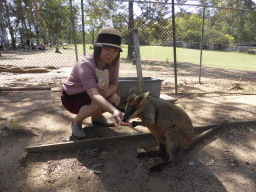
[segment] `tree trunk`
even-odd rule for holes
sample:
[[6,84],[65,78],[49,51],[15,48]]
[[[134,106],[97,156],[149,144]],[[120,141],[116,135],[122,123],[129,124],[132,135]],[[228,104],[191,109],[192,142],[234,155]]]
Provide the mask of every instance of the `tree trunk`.
[[12,45],[13,49],[16,49],[16,45],[15,40],[13,28],[10,21],[10,17],[8,5],[7,6],[6,0],[4,0],[4,4],[6,9],[6,13],[8,24],[7,25],[9,29],[9,32],[11,36],[12,40]]
[[133,3],[131,0],[129,3],[129,22],[128,27],[129,35],[128,39],[129,37],[128,52],[127,58],[130,62],[133,58],[133,34],[134,26],[133,11]]

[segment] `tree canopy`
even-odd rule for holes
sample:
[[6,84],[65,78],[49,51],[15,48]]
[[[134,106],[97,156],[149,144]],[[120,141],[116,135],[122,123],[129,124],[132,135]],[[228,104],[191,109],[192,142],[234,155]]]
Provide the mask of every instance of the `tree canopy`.
[[[141,44],[156,45],[165,45],[172,40],[172,28],[171,5],[160,3],[139,3],[135,10],[132,5],[133,11],[127,9],[128,2],[95,0],[86,0],[84,3],[84,14],[86,37],[86,43],[92,43],[100,28],[107,26],[111,26],[116,28],[121,31],[123,38],[123,43],[128,44],[131,29],[135,28],[139,30]],[[71,14],[69,0],[0,0],[0,16],[2,19],[0,23],[0,28],[6,28],[12,40],[13,49],[18,39],[23,42],[27,39],[34,39],[37,44],[48,43],[52,45],[64,42],[72,43],[73,36]],[[201,5],[210,5],[215,7],[206,7],[205,18],[205,43],[242,44],[244,45],[255,44],[256,38],[256,4],[251,0],[224,0],[220,1],[206,0],[201,0],[197,2]],[[182,5],[176,5],[176,32],[178,41],[191,42],[200,42],[201,37],[202,17],[203,8],[198,8],[191,11],[191,7]],[[80,4],[73,4],[73,16],[76,29],[77,42],[82,43],[81,11]],[[220,7],[227,7],[239,9],[246,9],[251,11],[224,9]],[[185,1],[177,1],[185,3]]]

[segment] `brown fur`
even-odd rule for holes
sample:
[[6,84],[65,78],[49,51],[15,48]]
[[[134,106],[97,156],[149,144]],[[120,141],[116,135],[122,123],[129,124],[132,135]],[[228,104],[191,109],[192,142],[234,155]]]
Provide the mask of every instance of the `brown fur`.
[[[163,163],[158,164],[150,168],[149,172],[161,171],[161,168],[169,163],[173,165],[177,162],[177,156],[179,152],[188,149],[192,143],[197,143],[201,140],[205,138],[197,137],[196,141],[192,139],[194,139],[194,129],[192,125],[192,121],[184,110],[174,104],[161,99],[152,98],[147,93],[140,95],[136,95],[133,89],[132,89],[129,96],[125,110],[123,121],[126,122],[130,119],[137,117],[141,119],[141,122],[135,121],[131,122],[133,127],[140,125],[147,127],[151,132],[154,137],[158,140],[159,144],[159,151],[149,152],[143,152],[138,154],[138,157],[152,156],[157,155],[167,157],[167,160]],[[211,132],[207,134],[208,137],[211,133]]]

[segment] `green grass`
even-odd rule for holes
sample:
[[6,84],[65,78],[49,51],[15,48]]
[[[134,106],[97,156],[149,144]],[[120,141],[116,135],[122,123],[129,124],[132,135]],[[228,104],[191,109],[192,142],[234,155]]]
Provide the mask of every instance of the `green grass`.
[[[215,51],[203,50],[202,56],[203,56],[202,62],[202,66],[205,67],[222,68],[226,69],[241,70],[252,71],[256,71],[256,55],[244,54],[245,53],[229,52]],[[140,46],[141,60],[156,61],[160,61],[168,63],[173,62],[173,47],[153,46]],[[177,48],[177,63],[200,65],[200,50],[189,49],[183,48]],[[121,58],[127,58],[128,48],[127,44],[122,46],[123,51],[121,54]],[[77,45],[79,55],[79,59],[83,53],[83,46],[80,44]],[[94,51],[89,47],[93,45],[86,44],[86,54]],[[71,44],[70,47],[74,47]]]

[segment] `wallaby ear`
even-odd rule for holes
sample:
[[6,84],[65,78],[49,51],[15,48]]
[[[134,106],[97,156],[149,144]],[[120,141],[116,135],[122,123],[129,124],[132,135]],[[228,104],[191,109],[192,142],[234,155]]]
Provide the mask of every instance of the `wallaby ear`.
[[135,102],[142,103],[149,94],[151,92],[147,92],[145,93],[140,95],[135,98]]
[[133,95],[131,94],[137,95],[137,90],[135,86],[132,86],[129,91],[129,95]]
[[145,99],[150,93],[151,92],[147,92],[143,94],[144,96]]

